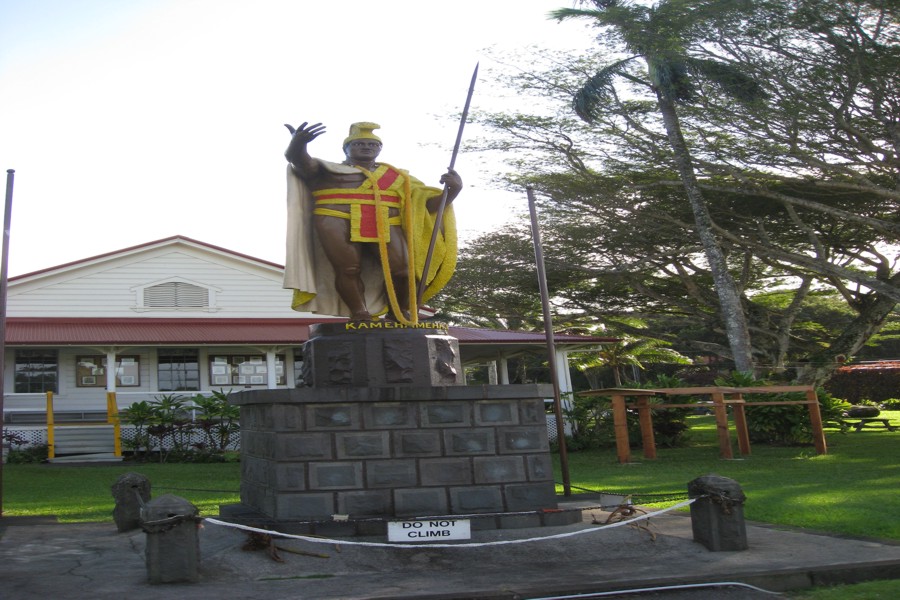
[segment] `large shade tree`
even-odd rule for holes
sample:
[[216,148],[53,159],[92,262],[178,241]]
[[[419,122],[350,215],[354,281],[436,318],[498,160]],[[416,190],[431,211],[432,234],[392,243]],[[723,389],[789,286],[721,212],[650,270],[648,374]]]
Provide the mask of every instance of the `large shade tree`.
[[[738,287],[755,355],[765,364],[781,370],[791,361],[803,381],[821,380],[837,360],[857,353],[881,328],[900,299],[900,287],[895,250],[900,229],[900,133],[900,59],[896,6],[883,1],[774,0],[754,3],[751,16],[729,22],[706,22],[688,49],[694,55],[727,62],[763,85],[769,100],[753,105],[732,101],[719,86],[696,79],[692,102],[678,105],[681,127],[726,265]],[[596,323],[619,314],[659,315],[653,326],[670,325],[660,336],[673,341],[682,352],[702,348],[725,357],[730,355],[714,281],[685,193],[649,74],[633,71],[625,89],[608,87],[607,104],[588,124],[572,117],[566,108],[599,64],[616,64],[624,58],[601,49],[600,54],[577,57],[538,54],[530,68],[503,81],[530,111],[480,115],[480,120],[493,131],[483,147],[510,153],[516,171],[507,178],[511,186],[533,185],[539,192],[544,223],[545,252],[555,304],[562,313]],[[510,246],[503,260],[527,268],[532,260],[520,244]],[[823,298],[843,302],[843,308],[826,313],[815,308]],[[503,254],[502,247],[479,249]],[[530,94],[547,102],[525,100]],[[519,230],[513,237],[527,239]]]
[[[690,150],[682,132],[677,106],[695,100],[694,79],[703,78],[720,86],[725,93],[748,102],[763,98],[760,86],[728,63],[691,55],[690,45],[697,34],[696,28],[707,20],[727,19],[732,12],[746,8],[746,3],[733,0],[712,0],[689,2],[677,0],[662,1],[652,6],[644,6],[617,0],[584,0],[581,5],[594,5],[591,9],[559,9],[551,15],[560,20],[575,18],[590,19],[606,30],[605,39],[619,42],[630,56],[599,68],[574,95],[575,113],[590,123],[613,102],[617,77],[631,82],[646,83],[655,95],[675,164],[693,214],[696,234],[700,239],[712,275],[736,369],[743,372],[753,372],[754,368],[748,327],[741,302],[741,295],[731,275],[715,232],[704,195],[698,183]],[[642,71],[636,71],[632,65],[639,60]]]

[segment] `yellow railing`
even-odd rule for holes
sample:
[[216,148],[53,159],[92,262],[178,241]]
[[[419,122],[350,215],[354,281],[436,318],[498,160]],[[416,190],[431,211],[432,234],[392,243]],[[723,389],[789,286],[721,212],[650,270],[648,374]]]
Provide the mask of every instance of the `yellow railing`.
[[54,421],[53,398],[53,392],[49,390],[46,394],[46,409],[47,431],[48,456],[49,460],[55,458],[55,430]]
[[[106,392],[106,399],[107,423],[113,425],[114,445],[114,457],[122,457],[121,440],[121,426],[117,403],[116,392]],[[55,459],[55,425],[54,406],[53,401],[54,395],[51,390],[46,393],[46,412],[48,459]]]
[[114,442],[114,457],[122,457],[121,442],[121,427],[117,404],[116,391],[107,392],[107,422],[113,424]]

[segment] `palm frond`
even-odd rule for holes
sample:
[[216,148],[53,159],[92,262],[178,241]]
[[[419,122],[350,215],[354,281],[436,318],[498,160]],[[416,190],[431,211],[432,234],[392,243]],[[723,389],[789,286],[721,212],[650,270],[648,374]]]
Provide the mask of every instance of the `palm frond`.
[[551,11],[548,15],[549,19],[561,22],[565,20],[577,18],[594,20],[598,26],[611,26],[628,28],[645,21],[648,12],[647,8],[639,5],[621,4],[611,0],[604,2],[593,2],[598,9],[587,9],[563,8]]
[[728,63],[707,59],[685,57],[685,66],[690,73],[703,78],[714,84],[728,95],[743,102],[751,102],[764,99],[769,96],[757,79],[750,76]]
[[695,88],[690,78],[686,62],[686,57],[679,55],[675,58],[665,57],[647,57],[647,63],[651,79],[655,85],[662,89],[667,96],[677,102],[686,102],[691,100],[694,95]]
[[634,58],[630,57],[616,62],[604,67],[587,80],[583,86],[577,91],[573,98],[573,107],[577,115],[586,122],[591,123],[596,115],[599,108],[608,101],[613,80],[618,74],[622,73],[627,64]]
[[732,16],[736,14],[749,12],[753,10],[754,4],[752,0],[670,0],[657,4],[654,8],[655,15],[661,20],[677,23],[682,26],[705,21],[714,21]]
[[549,19],[561,22],[568,19],[577,18],[593,19],[601,22],[603,16],[602,11],[594,10],[584,10],[572,8],[560,8],[547,13]]

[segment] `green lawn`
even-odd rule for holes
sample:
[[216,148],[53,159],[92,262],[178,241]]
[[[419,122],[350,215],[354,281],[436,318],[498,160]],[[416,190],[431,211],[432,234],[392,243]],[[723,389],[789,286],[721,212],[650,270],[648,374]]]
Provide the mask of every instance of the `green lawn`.
[[[754,445],[750,456],[733,460],[720,460],[713,417],[690,417],[692,445],[686,448],[659,448],[655,460],[644,460],[639,449],[632,449],[632,464],[622,465],[617,462],[615,449],[568,453],[573,494],[578,488],[637,494],[636,502],[644,502],[639,494],[675,493],[686,494],[686,483],[699,476],[713,473],[733,479],[739,483],[747,496],[745,515],[749,520],[815,529],[835,533],[900,540],[900,520],[894,517],[900,513],[900,432],[869,428],[861,432],[840,433],[835,429],[826,429],[828,455],[817,456],[813,447],[777,447]],[[900,411],[883,411],[883,416],[900,426]],[[735,442],[734,455],[739,458]]]
[[71,466],[47,464],[5,464],[3,470],[4,516],[37,516],[56,515],[61,522],[111,521],[114,502],[111,492],[111,486],[121,474],[128,472],[142,473],[150,480],[154,497],[169,493],[185,498],[200,508],[202,516],[217,516],[219,504],[239,502],[240,463],[184,464],[123,464],[114,466]]

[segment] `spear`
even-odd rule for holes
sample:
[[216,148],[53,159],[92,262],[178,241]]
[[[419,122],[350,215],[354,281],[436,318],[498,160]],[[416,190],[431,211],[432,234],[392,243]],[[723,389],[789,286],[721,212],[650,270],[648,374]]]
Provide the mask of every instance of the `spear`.
[[[416,297],[417,301],[422,298],[427,284],[427,280],[438,236],[442,226],[443,217],[447,203],[449,190],[447,182],[445,183],[436,216],[435,223],[425,261],[423,270]],[[463,132],[467,118],[471,101],[473,94],[478,72],[479,64],[477,63],[472,76],[451,157],[449,169],[453,171],[460,146]]]

